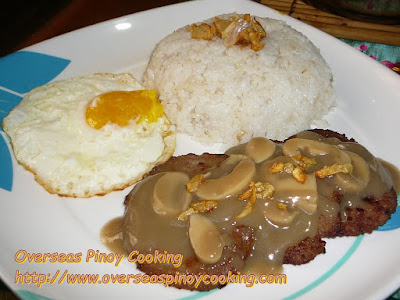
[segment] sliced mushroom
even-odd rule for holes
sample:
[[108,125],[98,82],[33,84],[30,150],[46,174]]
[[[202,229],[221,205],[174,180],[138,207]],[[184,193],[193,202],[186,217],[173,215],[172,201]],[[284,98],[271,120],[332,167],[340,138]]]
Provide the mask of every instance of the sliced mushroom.
[[275,151],[276,146],[275,143],[270,140],[266,138],[261,137],[257,137],[252,139],[247,143],[247,144],[245,148],[245,155],[251,158],[252,158],[255,163],[259,163],[267,159],[272,156]]
[[373,170],[377,170],[378,168],[378,163],[375,156],[367,149],[363,146],[357,143],[347,142],[339,145],[338,146],[339,148],[343,150],[350,151],[357,154],[363,158],[369,165],[372,171]]
[[[270,204],[266,206],[264,211],[264,215],[269,221],[275,225],[280,226],[289,226],[293,221],[297,215],[298,215],[299,211],[291,210],[281,207],[275,203],[268,203]],[[282,204],[284,203],[279,203]]]
[[368,165],[366,161],[359,155],[353,152],[345,151],[351,159],[351,163],[353,166],[353,173],[351,174],[339,173],[334,175],[335,180],[338,186],[348,192],[353,193],[359,193],[367,186],[370,179],[370,170]]
[[248,158],[243,158],[237,165],[233,170],[228,174],[219,178],[207,180],[198,187],[196,194],[199,198],[207,200],[220,200],[237,193],[246,188],[251,180],[255,174],[256,170],[255,164],[252,160]]
[[320,141],[324,139],[325,138],[321,135],[313,131],[305,130],[306,131],[302,131],[296,134],[297,139],[298,138],[310,140]]
[[206,217],[200,214],[195,214],[190,216],[189,233],[189,238],[194,251],[199,260],[204,263],[208,264],[212,264],[217,262],[221,258],[224,245],[223,240],[219,231],[215,224],[210,220]]
[[283,146],[282,150],[283,154],[292,157],[292,156],[301,155],[301,150],[306,151],[313,156],[324,155],[331,155],[333,160],[339,164],[343,164],[350,163],[351,159],[348,154],[341,150],[336,146],[317,141],[298,138],[294,138],[286,141]]
[[301,183],[290,177],[283,178],[274,182],[275,192],[274,198],[285,201],[285,202],[290,201],[297,207],[309,214],[316,213],[318,196],[316,180],[315,173],[310,173],[312,174],[307,174],[307,177],[304,183]]
[[186,185],[190,179],[187,174],[180,172],[169,172],[159,178],[154,187],[153,194],[153,200],[152,202],[154,211],[160,215],[177,215],[188,208],[192,198],[192,194],[187,192]]
[[210,169],[212,170],[205,174],[206,179],[214,179],[222,177],[227,175],[232,172],[232,171],[238,164],[241,160],[245,158],[245,156],[241,154],[229,154],[229,157],[226,159],[216,168]]

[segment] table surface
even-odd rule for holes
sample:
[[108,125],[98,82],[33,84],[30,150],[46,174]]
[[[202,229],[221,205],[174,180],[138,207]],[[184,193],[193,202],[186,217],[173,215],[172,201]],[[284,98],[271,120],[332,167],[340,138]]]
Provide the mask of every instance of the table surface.
[[[136,12],[186,1],[184,0],[149,0],[143,1],[121,0],[60,0],[56,1],[49,0],[34,1],[30,4],[23,6],[16,0],[0,13],[0,25],[3,25],[0,34],[0,57],[4,56],[28,46],[70,31],[107,20]],[[373,38],[373,34],[368,34],[358,39],[357,30],[348,27],[354,26],[366,28],[372,31],[381,30],[376,37],[382,35],[382,30],[391,32],[391,37],[400,40],[400,26],[391,27],[357,22],[336,16],[331,15],[308,6],[314,12],[310,14],[302,14],[305,3],[301,1],[291,0],[276,1],[272,0],[258,0],[262,3],[287,14],[294,14],[293,16],[333,35],[340,38],[348,38],[344,41],[385,64],[400,75],[400,47],[390,46],[384,40],[368,39],[368,37]],[[15,295],[0,281],[0,299],[18,299]],[[341,18],[343,26],[336,26],[334,31],[328,32],[326,22],[331,22],[333,18]],[[400,291],[394,295],[392,299],[400,299]],[[318,19],[309,20],[311,15]],[[300,8],[296,12],[296,6]]]

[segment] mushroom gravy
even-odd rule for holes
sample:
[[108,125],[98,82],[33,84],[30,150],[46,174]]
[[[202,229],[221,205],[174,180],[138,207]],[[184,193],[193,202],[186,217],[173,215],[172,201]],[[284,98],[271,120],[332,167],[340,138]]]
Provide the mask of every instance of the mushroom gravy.
[[[137,185],[128,196],[129,200],[124,217],[111,221],[102,229],[102,240],[112,251],[129,253],[134,250],[144,253],[152,253],[156,250],[177,254],[182,254],[184,258],[196,257],[203,264],[214,264],[227,258],[224,249],[232,243],[232,231],[234,226],[243,225],[254,228],[254,241],[252,253],[246,262],[244,269],[237,263],[238,272],[262,273],[280,270],[286,249],[297,244],[308,237],[314,237],[318,232],[318,224],[321,216],[346,218],[346,207],[364,207],[364,197],[380,199],[384,193],[394,188],[394,178],[398,177],[398,170],[389,170],[366,149],[357,143],[343,142],[336,138],[326,138],[314,132],[305,131],[283,143],[276,143],[264,138],[254,138],[248,143],[236,146],[225,152],[230,156],[220,165],[211,169],[205,175],[197,175],[192,178],[181,172],[167,172],[149,176]],[[340,203],[334,198],[335,193],[343,195]]]

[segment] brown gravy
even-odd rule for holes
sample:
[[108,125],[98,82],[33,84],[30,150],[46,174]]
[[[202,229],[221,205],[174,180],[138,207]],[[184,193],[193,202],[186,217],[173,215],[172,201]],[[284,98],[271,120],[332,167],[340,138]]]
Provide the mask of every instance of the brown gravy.
[[[362,197],[373,196],[378,199],[394,186],[394,178],[399,181],[398,171],[393,168],[388,172],[386,163],[382,163],[362,146],[351,142],[342,142],[335,138],[325,138],[313,132],[302,132],[297,135],[298,146],[294,141],[291,148],[283,143],[276,143],[269,157],[254,164],[256,169],[250,181],[270,184],[275,188],[271,197],[256,197],[250,213],[241,218],[236,217],[246,208],[250,200],[237,200],[238,196],[248,189],[248,184],[239,192],[217,200],[218,206],[209,213],[202,212],[198,213],[211,220],[220,233],[221,240],[225,245],[229,244],[233,226],[241,224],[255,228],[255,241],[252,253],[246,263],[244,272],[258,273],[274,271],[278,272],[281,268],[285,251],[290,246],[295,245],[307,237],[313,237],[317,232],[319,218],[321,214],[329,216],[345,215],[344,207],[363,207]],[[103,243],[112,251],[129,253],[133,250],[137,250],[141,253],[153,253],[156,249],[170,253],[182,254],[184,258],[195,256],[197,252],[193,249],[189,234],[190,218],[185,221],[179,220],[176,213],[157,214],[154,209],[154,191],[156,183],[167,173],[160,173],[146,178],[133,189],[125,214],[122,218],[117,218],[106,224],[101,233]],[[302,169],[307,178],[304,184],[295,179],[292,173],[285,170],[271,175],[271,168],[275,162],[298,166],[289,154],[293,149],[302,155],[316,160]],[[334,164],[339,160],[343,166],[347,161],[353,168],[351,174],[339,173],[322,178],[315,175],[318,170]],[[239,162],[212,169],[206,177],[206,181],[218,179],[232,173]],[[225,152],[231,156],[244,155],[239,161],[249,157],[247,143],[232,148]],[[344,194],[341,204],[336,203],[332,198],[334,190]],[[190,204],[203,199],[199,198],[194,191],[191,195]],[[176,199],[183,196],[176,194]]]

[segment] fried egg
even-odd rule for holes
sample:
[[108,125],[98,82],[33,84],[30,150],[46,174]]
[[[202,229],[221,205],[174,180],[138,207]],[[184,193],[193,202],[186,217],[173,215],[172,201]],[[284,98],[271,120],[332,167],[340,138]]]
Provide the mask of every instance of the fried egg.
[[155,90],[146,90],[129,74],[109,74],[101,73],[47,84],[34,89],[26,95],[18,106],[14,108],[4,120],[2,125],[6,133],[10,136],[14,154],[19,163],[28,170],[35,174],[35,179],[49,192],[63,196],[76,197],[88,197],[96,195],[103,195],[114,190],[120,190],[140,180],[157,164],[164,162],[173,154],[175,147],[175,133],[173,127],[163,113],[162,105],[157,99]]

